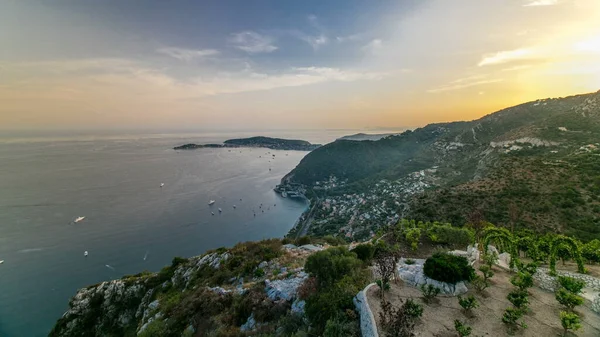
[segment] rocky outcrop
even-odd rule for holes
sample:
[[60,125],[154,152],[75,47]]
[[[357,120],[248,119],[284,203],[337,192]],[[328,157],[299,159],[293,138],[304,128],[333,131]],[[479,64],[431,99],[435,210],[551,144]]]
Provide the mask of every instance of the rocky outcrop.
[[407,264],[405,259],[402,259],[397,266],[397,272],[400,279],[401,279],[411,286],[419,287],[422,285],[432,285],[435,287],[439,288],[442,294],[454,296],[460,295],[466,293],[468,289],[463,281],[454,284],[437,281],[425,276],[423,271],[425,260],[423,259],[414,259],[414,264]]
[[287,301],[291,301],[296,298],[297,290],[308,277],[306,273],[302,271],[295,275],[297,276],[286,279],[270,281],[271,280],[265,280],[265,291],[270,300],[276,301],[282,299]]

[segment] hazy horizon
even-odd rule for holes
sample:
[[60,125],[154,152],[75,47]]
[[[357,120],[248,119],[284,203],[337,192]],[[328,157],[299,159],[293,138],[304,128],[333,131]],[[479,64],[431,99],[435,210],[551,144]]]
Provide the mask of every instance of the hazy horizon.
[[142,4],[118,1],[63,1],[50,3],[37,0],[28,2],[8,1],[0,4],[0,122],[0,130],[139,129],[165,130],[182,129],[267,129],[368,129],[391,125],[385,129],[415,128],[431,123],[472,120],[510,106],[537,99],[593,92],[600,89],[600,2],[593,0],[469,0],[381,1],[376,3],[356,1],[255,2],[250,6],[244,1],[147,1]]

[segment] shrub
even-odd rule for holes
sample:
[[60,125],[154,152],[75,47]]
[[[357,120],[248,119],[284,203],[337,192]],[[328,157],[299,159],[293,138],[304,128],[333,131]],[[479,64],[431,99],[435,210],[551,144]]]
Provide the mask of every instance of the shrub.
[[254,276],[258,278],[259,278],[265,275],[265,271],[261,268],[257,268],[254,272]]
[[515,308],[522,310],[526,310],[528,302],[528,292],[516,289],[512,291],[507,295],[507,299],[512,303]]
[[576,295],[579,295],[586,284],[584,281],[576,279],[571,277],[563,276],[559,276],[558,279],[559,284],[564,288],[570,292]]
[[574,331],[579,330],[582,326],[580,317],[576,314],[574,313],[570,313],[563,311],[561,311],[560,316],[561,324],[564,330],[563,333],[563,337],[564,335],[565,337],[569,330],[573,330]]
[[596,263],[600,262],[600,240],[596,239],[593,240],[587,243],[582,246],[581,253],[582,257],[589,261],[589,262]]
[[374,255],[375,249],[375,248],[372,244],[368,243],[366,244],[362,244],[358,245],[353,249],[350,251],[356,254],[359,259],[365,262],[368,262],[372,260]]
[[380,289],[381,292],[386,291],[390,289],[390,283],[386,281],[381,281],[383,280],[379,279],[375,281],[377,282],[376,283]]
[[472,281],[471,280],[471,285],[475,288],[477,292],[481,292],[485,290],[489,285],[490,284],[481,277],[482,276],[476,275]]
[[312,241],[311,237],[309,236],[305,236],[298,238],[296,241],[296,245],[298,246],[307,245],[305,244],[310,244]]
[[474,242],[474,234],[472,230],[465,228],[461,228],[453,227],[449,225],[432,225],[428,232],[428,235],[431,240],[436,243],[447,244],[466,245],[470,244]]
[[489,278],[493,277],[494,273],[488,265],[482,265],[479,267],[479,271],[481,271],[485,282],[487,283]]
[[511,330],[512,329],[519,327],[525,328],[528,326],[523,322],[518,322],[519,320],[523,315],[523,311],[520,310],[516,308],[512,308],[510,307],[505,310],[501,321],[510,326]]
[[495,252],[491,252],[487,251],[483,256],[484,263],[490,268],[491,271],[492,267],[492,266],[498,262],[498,254]]
[[412,229],[408,229],[405,233],[405,237],[406,239],[410,244],[413,251],[417,250],[421,235],[421,229],[419,228],[410,228]]
[[424,285],[426,284],[422,284],[420,287],[421,291],[423,295],[423,298],[426,303],[430,303],[430,301],[434,299],[440,292],[440,289],[430,284]]
[[461,281],[470,281],[475,277],[474,269],[469,264],[466,258],[445,253],[437,253],[427,259],[424,265],[424,273],[426,276],[438,281],[451,283],[454,284]]
[[476,299],[473,295],[471,295],[465,298],[458,296],[458,300],[459,304],[463,309],[465,312],[469,312],[473,309],[478,307],[479,305]]
[[556,300],[562,305],[566,307],[567,309],[571,311],[573,310],[575,306],[581,305],[583,302],[583,298],[577,295],[570,292],[564,288],[559,288],[561,289],[558,289],[555,295]]
[[345,247],[335,247],[320,251],[309,256],[305,264],[305,271],[316,278],[320,287],[328,287],[333,285],[337,280],[341,280],[344,276],[352,273],[356,270],[360,269],[361,261],[357,259],[355,254],[350,252]]
[[472,328],[470,327],[458,320],[455,320],[454,323],[455,329],[460,337],[465,337],[471,335],[472,331]]
[[412,259],[406,259],[405,258],[404,263],[408,265],[412,265],[416,263],[416,261]]
[[388,337],[405,337],[414,336],[414,329],[416,324],[416,320],[422,315],[423,310],[422,306],[416,303],[412,299],[408,299],[398,308],[393,308],[390,302],[382,301],[381,307],[380,318],[382,329]]
[[526,291],[526,289],[532,286],[533,286],[533,278],[531,274],[524,272],[518,272],[517,274],[513,276],[510,280],[513,285],[517,287],[522,291]]
[[360,330],[357,321],[353,321],[348,319],[345,315],[339,315],[334,318],[328,320],[325,326],[323,337],[356,337],[360,336]]
[[346,240],[341,237],[335,237],[331,235],[327,235],[323,237],[323,240],[328,244],[332,246],[337,246],[346,244]]

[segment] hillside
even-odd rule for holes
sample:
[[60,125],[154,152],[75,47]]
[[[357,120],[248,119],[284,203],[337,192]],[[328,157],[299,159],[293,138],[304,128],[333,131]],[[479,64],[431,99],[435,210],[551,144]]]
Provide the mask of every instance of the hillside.
[[[600,236],[599,210],[600,172],[599,168],[600,128],[600,92],[563,98],[537,100],[499,111],[474,121],[434,124],[376,141],[360,142],[339,140],[319,148],[306,156],[295,169],[285,177],[284,181],[298,182],[313,188],[322,197],[321,214],[317,216],[309,233],[320,235],[340,232],[349,237],[366,237],[380,226],[404,217],[426,220],[450,221],[457,225],[463,225],[474,212],[495,223],[543,230],[552,229],[566,232],[587,240]],[[518,212],[508,210],[517,208]]]

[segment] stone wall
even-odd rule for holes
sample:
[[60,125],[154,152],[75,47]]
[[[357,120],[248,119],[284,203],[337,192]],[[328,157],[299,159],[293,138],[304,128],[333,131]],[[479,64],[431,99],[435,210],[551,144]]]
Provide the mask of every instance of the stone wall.
[[367,299],[367,292],[372,286],[376,286],[376,283],[371,283],[358,293],[353,300],[355,306],[360,315],[360,323],[361,333],[363,337],[379,337],[378,333],[375,318],[369,306]]
[[[591,309],[600,314],[600,279],[584,274],[575,273],[567,271],[557,271],[558,276],[566,276],[581,280],[582,280],[586,283],[587,293],[582,296],[591,301]],[[557,277],[549,275],[549,269],[547,268],[539,267],[535,275],[533,276],[535,281],[537,281],[537,285],[542,289],[553,292],[557,289],[558,286]]]

